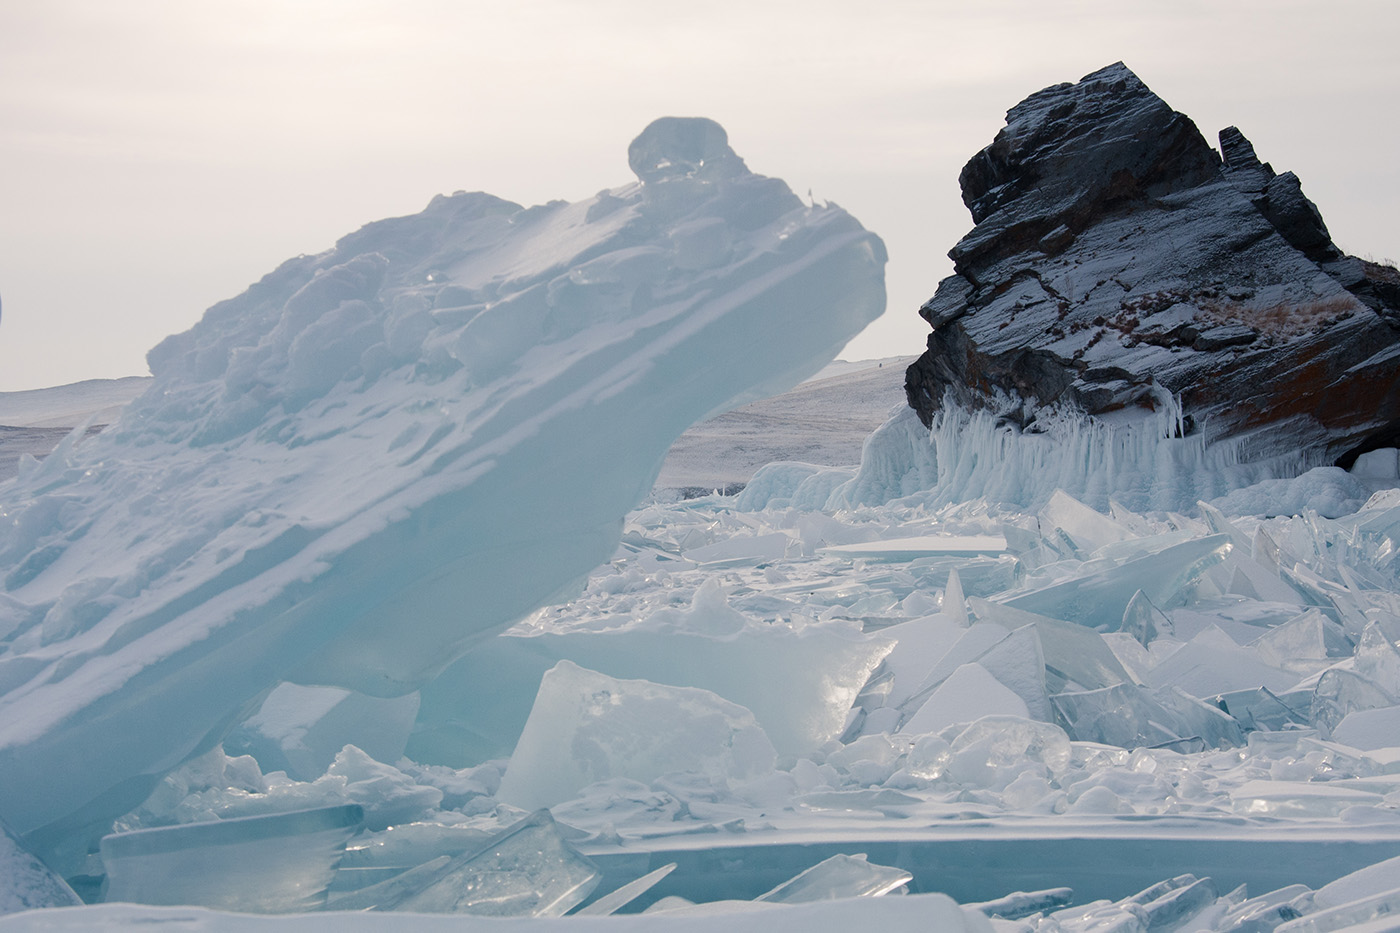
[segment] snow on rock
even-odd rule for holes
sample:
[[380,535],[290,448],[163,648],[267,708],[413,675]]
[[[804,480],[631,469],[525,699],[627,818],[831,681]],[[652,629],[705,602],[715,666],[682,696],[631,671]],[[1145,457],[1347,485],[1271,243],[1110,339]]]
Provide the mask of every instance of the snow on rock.
[[387,698],[415,690],[487,634],[575,588],[617,545],[621,518],[651,487],[668,446],[688,425],[710,413],[782,389],[815,372],[883,308],[883,245],[840,208],[805,206],[781,181],[751,174],[712,121],[666,118],[645,129],[628,156],[641,181],[574,204],[558,202],[527,208],[481,193],[436,197],[421,214],[371,223],[320,255],[296,257],[149,353],[154,382],[105,432],[85,440],[75,431],[42,464],[30,459],[6,486],[0,543],[0,814],[37,850],[73,865],[104,825],[142,800],[166,771],[214,745],[280,681],[324,685]]
[[501,783],[498,799],[526,810],[565,802],[589,784],[616,778],[647,782],[674,771],[696,771],[716,783],[752,780],[774,769],[775,751],[750,711],[703,689],[667,686],[644,681],[615,679],[562,660],[543,677],[536,701]]

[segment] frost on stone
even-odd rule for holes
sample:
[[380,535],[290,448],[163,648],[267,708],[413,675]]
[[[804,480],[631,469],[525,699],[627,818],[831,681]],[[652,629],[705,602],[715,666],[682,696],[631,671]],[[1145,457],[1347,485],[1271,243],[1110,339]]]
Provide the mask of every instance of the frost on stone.
[[264,816],[246,817],[142,830],[105,836],[101,842],[101,857],[107,873],[107,900],[151,904],[188,904],[238,912],[287,913],[315,910],[324,904],[347,841],[363,824],[363,808],[352,804]]
[[621,777],[647,783],[671,771],[693,771],[721,784],[729,780],[749,780],[771,771],[776,760],[772,745],[749,711],[706,690],[611,678],[562,660],[546,674],[497,795],[500,800],[526,809],[562,803],[591,783]]
[[371,223],[321,254],[294,258],[149,353],[154,383],[103,434],[71,438],[5,488],[0,538],[0,815],[37,851],[52,854],[73,838],[81,850],[182,761],[211,747],[270,690],[285,681],[394,698],[419,688],[470,647],[541,605],[565,597],[616,548],[622,516],[649,491],[670,442],[695,420],[810,376],[883,309],[883,244],[837,206],[805,206],[782,182],[750,173],[711,120],[666,119],[642,132],[628,155],[642,180],[573,204],[558,201],[528,209],[482,193],[436,197],[421,214]]

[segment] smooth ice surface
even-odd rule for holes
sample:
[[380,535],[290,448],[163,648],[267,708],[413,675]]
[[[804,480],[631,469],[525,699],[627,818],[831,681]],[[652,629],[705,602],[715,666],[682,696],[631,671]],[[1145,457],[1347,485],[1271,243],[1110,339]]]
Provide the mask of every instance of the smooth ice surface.
[[363,824],[363,809],[357,804],[159,828],[105,836],[100,845],[108,882],[107,900],[152,904],[185,904],[252,913],[290,913],[316,909],[325,903],[327,891],[348,840]]
[[804,205],[782,182],[750,173],[712,121],[665,118],[637,137],[628,159],[642,181],[572,204],[554,202],[528,209],[481,193],[435,198],[422,214],[372,223],[321,254],[294,258],[150,353],[154,382],[105,433],[87,439],[78,431],[4,487],[0,536],[0,814],[37,849],[75,866],[91,838],[142,799],[166,771],[217,743],[231,724],[281,681],[341,687],[374,696],[401,696],[429,680],[476,640],[575,587],[617,544],[621,516],[650,489],[668,444],[693,421],[810,376],[883,308],[883,245],[839,208]]
[[516,806],[530,808],[562,803],[590,783],[616,778],[650,781],[672,771],[695,771],[716,782],[754,779],[773,769],[775,754],[771,742],[748,710],[703,689],[664,686],[644,681],[614,679],[562,660],[545,675],[532,710],[502,781],[497,798]]

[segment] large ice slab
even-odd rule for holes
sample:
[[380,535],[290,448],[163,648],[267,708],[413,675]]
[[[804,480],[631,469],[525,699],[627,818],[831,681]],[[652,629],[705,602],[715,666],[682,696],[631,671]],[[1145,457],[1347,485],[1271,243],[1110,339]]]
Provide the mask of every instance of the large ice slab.
[[347,840],[363,825],[363,808],[352,804],[303,811],[149,829],[104,836],[100,847],[107,874],[107,900],[151,904],[192,904],[239,912],[290,913],[316,909],[325,904],[327,889],[338,866]]
[[544,676],[537,698],[496,796],[502,801],[525,808],[551,806],[569,799],[588,784],[616,777],[648,782],[672,771],[696,771],[716,782],[753,779],[773,769],[776,752],[750,711],[703,689],[669,686],[636,680],[618,680],[562,660]]
[[531,626],[529,637],[516,637],[516,632],[481,646],[453,665],[424,690],[412,752],[433,763],[466,764],[470,753],[508,755],[535,699],[535,691],[545,671],[562,659],[613,677],[706,689],[751,711],[781,754],[804,755],[840,734],[853,701],[893,643],[884,636],[864,634],[847,620],[795,624],[763,621],[736,610],[713,578],[697,588],[686,608],[669,606],[629,625],[598,631]]
[[629,161],[641,181],[577,202],[527,208],[481,193],[436,198],[421,214],[369,224],[324,253],[292,259],[149,354],[155,382],[106,432],[85,440],[77,433],[5,486],[0,538],[0,787],[0,815],[41,851],[101,826],[140,801],[163,772],[212,745],[278,681],[330,685],[375,696],[401,696],[428,680],[478,639],[569,590],[614,551],[623,514],[649,490],[669,444],[694,420],[810,376],[883,308],[883,244],[837,206],[806,206],[780,181],[750,173],[712,121],[667,118],[650,125],[631,147]]

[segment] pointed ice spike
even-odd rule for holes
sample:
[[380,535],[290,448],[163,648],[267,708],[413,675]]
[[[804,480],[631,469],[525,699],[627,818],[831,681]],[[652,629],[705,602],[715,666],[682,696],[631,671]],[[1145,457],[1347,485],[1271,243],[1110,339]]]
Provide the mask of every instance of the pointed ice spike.
[[966,627],[970,624],[963,590],[958,572],[954,567],[950,570],[944,593],[942,611],[951,617],[962,627]]
[[851,897],[869,897],[887,895],[908,883],[913,877],[911,873],[902,869],[870,864],[864,854],[851,855],[837,854],[823,861],[753,900],[762,902],[785,903],[801,903]]
[[575,912],[574,916],[606,916],[611,915],[649,890],[666,877],[677,867],[677,863],[671,862],[630,882],[599,898]]
[[1221,511],[1203,501],[1198,501],[1197,505],[1212,533],[1229,535],[1234,546],[1242,553],[1247,552],[1250,548],[1252,543],[1250,538],[1230,521]]
[[1256,528],[1252,549],[1252,558],[1267,570],[1276,575],[1280,574],[1280,548],[1262,527]]
[[1129,601],[1123,616],[1121,631],[1132,634],[1145,648],[1161,634],[1170,634],[1172,630],[1170,621],[1151,602],[1142,591],[1138,590]]

